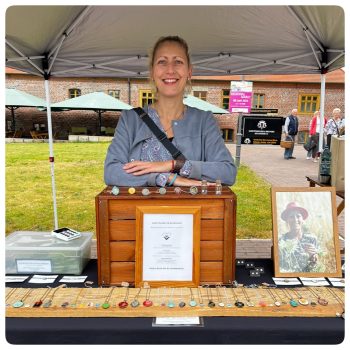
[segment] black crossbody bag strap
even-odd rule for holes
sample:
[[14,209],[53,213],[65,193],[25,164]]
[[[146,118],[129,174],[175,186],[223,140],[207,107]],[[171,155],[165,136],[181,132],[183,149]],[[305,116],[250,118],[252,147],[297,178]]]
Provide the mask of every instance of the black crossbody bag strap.
[[157,138],[164,146],[169,152],[175,160],[186,160],[186,159],[182,153],[177,149],[167,137],[165,133],[160,130],[159,128],[153,121],[150,117],[142,108],[138,107],[133,109],[140,117],[141,119],[148,127]]

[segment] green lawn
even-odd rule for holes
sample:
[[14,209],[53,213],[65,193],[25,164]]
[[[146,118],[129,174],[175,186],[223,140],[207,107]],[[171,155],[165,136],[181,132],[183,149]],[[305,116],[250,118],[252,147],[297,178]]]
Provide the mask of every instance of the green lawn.
[[[18,230],[49,231],[54,227],[50,168],[48,144],[40,143],[31,143],[25,144],[11,143],[6,145],[6,234]],[[105,186],[103,180],[103,163],[109,143],[54,143],[55,161],[55,172],[58,218],[59,227],[67,226],[82,231],[95,231],[95,217],[94,198]],[[271,212],[270,185],[245,166],[241,166],[238,173],[238,177],[233,189],[237,196],[237,238],[271,238],[272,221]]]

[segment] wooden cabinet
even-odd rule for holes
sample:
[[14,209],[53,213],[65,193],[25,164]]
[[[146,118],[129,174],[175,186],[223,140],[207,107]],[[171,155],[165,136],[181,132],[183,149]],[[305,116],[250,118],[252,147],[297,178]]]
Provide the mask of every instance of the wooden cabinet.
[[[158,193],[156,188],[150,188],[151,193],[148,197],[141,194],[142,188],[136,188],[136,194],[128,194],[128,188],[121,187],[119,195],[115,196],[111,193],[111,187],[106,187],[96,198],[96,226],[98,261],[98,278],[99,284],[112,285],[119,285],[123,280],[133,284],[135,280],[136,211],[137,206],[196,206],[201,208],[200,247],[200,283],[227,283],[235,279],[235,251],[236,229],[236,196],[229,188],[224,187],[221,195],[215,195],[214,188],[209,190],[207,195],[198,194],[194,195],[187,193],[174,194],[174,188],[169,188],[164,196]],[[188,187],[182,190],[189,191]]]

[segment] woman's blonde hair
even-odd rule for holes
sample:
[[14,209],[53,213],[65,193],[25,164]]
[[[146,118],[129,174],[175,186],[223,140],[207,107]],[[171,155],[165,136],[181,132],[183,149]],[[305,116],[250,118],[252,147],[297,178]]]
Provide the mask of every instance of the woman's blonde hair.
[[[176,43],[182,47],[184,49],[186,56],[188,67],[192,66],[191,65],[191,62],[189,50],[187,42],[182,38],[178,36],[163,36],[158,39],[154,45],[150,53],[149,58],[150,83],[155,97],[156,98],[157,93],[157,89],[151,77],[151,73],[153,69],[155,57],[155,55],[157,51],[163,44],[168,42],[172,43]],[[185,90],[185,95],[186,95],[190,94],[192,89],[191,82],[189,79]]]

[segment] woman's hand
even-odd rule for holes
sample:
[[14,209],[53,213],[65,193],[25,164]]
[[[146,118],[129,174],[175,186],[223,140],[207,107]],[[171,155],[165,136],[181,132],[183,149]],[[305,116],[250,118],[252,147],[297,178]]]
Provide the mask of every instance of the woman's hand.
[[132,174],[136,176],[152,173],[166,173],[171,171],[172,167],[172,162],[170,159],[169,161],[159,162],[154,162],[136,161],[130,162],[125,164],[123,167],[126,173]]

